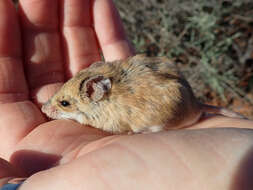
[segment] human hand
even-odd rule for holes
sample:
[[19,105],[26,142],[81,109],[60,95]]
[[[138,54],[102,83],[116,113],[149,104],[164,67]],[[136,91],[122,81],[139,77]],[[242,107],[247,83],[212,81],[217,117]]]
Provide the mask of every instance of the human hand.
[[113,136],[104,138],[84,146],[80,150],[76,155],[75,160],[67,163],[35,174],[30,177],[21,185],[20,190],[41,189],[73,189],[80,190],[85,189],[89,190],[98,189],[148,189],[157,189],[161,190],[173,189],[182,190],[180,189],[209,190],[217,189],[228,190],[248,190],[252,189],[252,175],[253,171],[252,162],[253,156],[252,151],[253,143],[252,139],[253,135],[252,130],[238,129],[233,129],[212,129],[190,130],[184,130],[126,136]]
[[[88,128],[71,121],[60,121],[48,122],[39,109],[40,104],[46,101],[62,84],[67,79],[83,68],[87,67],[92,62],[100,60],[100,48],[106,60],[113,60],[127,57],[133,53],[125,34],[116,10],[111,1],[103,0],[96,1],[68,0],[61,1],[41,0],[20,0],[19,13],[17,16],[16,11],[10,0],[0,1],[0,99],[0,139],[5,139],[0,146],[0,157],[10,161],[14,165],[21,168],[28,175],[42,169],[50,167],[63,157],[68,151],[70,145],[75,145],[97,139],[106,136],[106,134],[94,129]],[[40,160],[32,166],[31,160]]]
[[[8,1],[0,1],[0,11],[4,16],[0,18],[0,35],[5,37],[0,39],[0,60],[1,64],[0,71],[0,89],[1,93],[0,100],[3,104],[0,107],[0,124],[1,128],[0,139],[7,139],[0,146],[0,157],[4,158],[27,175],[43,170],[45,171],[37,174],[26,183],[34,184],[35,180],[42,179],[43,175],[53,171],[52,178],[46,178],[45,184],[50,185],[52,180],[57,183],[63,182],[53,177],[62,173],[72,175],[72,180],[80,180],[66,166],[72,168],[73,163],[78,168],[87,163],[88,167],[93,166],[88,153],[98,149],[98,154],[103,154],[101,163],[108,157],[108,163],[115,163],[120,155],[124,153],[125,149],[113,151],[105,146],[107,141],[123,142],[127,139],[135,138],[134,142],[139,145],[140,151],[149,149],[150,142],[146,144],[148,139],[155,139],[157,134],[129,136],[113,136],[104,138],[107,134],[92,128],[81,126],[75,122],[62,120],[47,122],[36,105],[45,101],[60,86],[62,82],[82,68],[99,59],[98,47],[95,42],[95,38],[86,27],[80,28],[79,24],[84,22],[80,12],[72,9],[78,9],[84,1],[78,0],[72,5],[68,4],[73,1],[65,0],[65,6],[61,6],[61,10],[65,7],[64,15],[65,26],[62,21],[60,29],[63,33],[58,33],[57,17],[52,16],[57,13],[56,1],[42,0],[28,1],[23,0],[21,3],[23,11],[20,13],[22,20],[22,44],[19,37],[19,29],[15,12]],[[95,31],[102,50],[107,60],[123,58],[133,53],[119,24],[119,18],[112,15],[110,10],[103,4],[109,2],[111,8],[110,1],[100,0],[93,6],[94,22],[95,23],[97,13],[101,21],[94,25]],[[220,117],[214,117],[201,122],[192,128],[217,127],[252,127],[252,122]],[[133,167],[137,165],[130,161],[118,168],[124,171],[129,167]],[[154,149],[150,149],[150,153],[155,154],[155,148],[161,152],[166,151],[168,147],[161,147],[154,145]],[[205,139],[206,133],[200,133],[196,139],[202,144]],[[155,157],[156,162],[168,168],[166,164],[160,157]],[[180,163],[167,162],[174,167],[170,171],[176,171]],[[146,156],[144,162],[152,169],[153,165]],[[202,145],[195,153],[199,154],[207,148]],[[200,170],[196,175],[201,175],[205,167],[194,166]],[[219,158],[211,151],[208,157],[212,155],[213,162]],[[80,175],[90,170],[84,169],[75,174]],[[20,57],[21,43],[23,48],[23,58]],[[55,165],[62,165],[49,170],[44,170]],[[179,145],[175,138],[171,145]],[[221,135],[227,136],[232,135],[221,131]],[[126,147],[130,148],[133,144],[127,142]],[[193,157],[188,156],[189,162],[194,161]],[[207,157],[199,157],[201,162]],[[159,135],[171,134],[170,131]],[[134,156],[130,152],[129,160]],[[68,26],[69,22],[77,24]],[[63,70],[63,62],[67,65]],[[186,146],[179,150],[184,151],[187,146]],[[185,131],[190,134],[195,131]],[[171,155],[176,157],[176,151]],[[24,59],[24,65],[20,63]],[[109,27],[104,25],[110,23]],[[225,148],[221,147],[220,152]],[[82,18],[79,22],[77,18]],[[171,176],[171,180],[176,179]],[[60,52],[61,48],[65,50]],[[87,47],[86,44],[92,45]]]

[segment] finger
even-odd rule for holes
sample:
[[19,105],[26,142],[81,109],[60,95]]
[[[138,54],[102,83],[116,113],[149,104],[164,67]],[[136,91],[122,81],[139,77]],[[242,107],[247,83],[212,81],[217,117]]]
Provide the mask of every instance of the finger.
[[100,56],[99,47],[96,38],[94,30],[92,26],[92,17],[90,8],[91,6],[91,0],[61,0],[61,15],[62,29],[64,42],[63,44],[65,52],[67,65],[66,70],[67,68],[67,75],[71,77],[72,76],[79,71],[92,63],[101,59]]
[[0,159],[0,181],[1,179],[0,184],[0,188],[1,186],[2,178],[7,177],[14,176],[16,174],[15,170],[12,165],[5,160],[1,158]]
[[104,56],[107,61],[110,61],[119,59],[123,59],[129,56],[134,54],[134,50],[127,38],[119,15],[112,1],[113,0],[95,0],[93,8],[94,26],[97,37]]
[[40,124],[45,122],[45,119],[41,113],[37,106],[36,106],[30,101],[26,101],[22,102],[5,104],[0,106],[0,139],[4,140],[0,145],[0,157],[4,158],[8,160],[12,154],[18,142],[26,136],[35,128]]
[[29,87],[32,92],[32,96],[35,95],[35,99],[40,102],[44,101],[54,92],[54,87],[58,87],[60,83],[64,81],[63,66],[63,61],[61,51],[60,36],[58,30],[59,26],[58,19],[58,1],[46,0],[20,0],[20,13],[23,32],[24,44],[25,64],[25,68],[29,85]]
[[22,64],[21,53],[21,41],[18,20],[16,13],[15,7],[10,0],[6,0],[4,1],[0,1],[0,14],[1,12],[0,21],[0,103],[5,103],[26,100],[28,97],[28,92]]

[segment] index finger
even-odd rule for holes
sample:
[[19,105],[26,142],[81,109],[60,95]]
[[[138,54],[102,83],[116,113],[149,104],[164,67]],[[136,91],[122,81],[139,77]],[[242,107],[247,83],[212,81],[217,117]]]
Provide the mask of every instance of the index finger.
[[21,40],[20,33],[16,11],[14,6],[10,0],[0,1],[0,10],[1,14],[0,19],[0,103],[6,103],[11,102],[22,101],[28,99],[28,93],[27,86],[24,74],[21,56]]

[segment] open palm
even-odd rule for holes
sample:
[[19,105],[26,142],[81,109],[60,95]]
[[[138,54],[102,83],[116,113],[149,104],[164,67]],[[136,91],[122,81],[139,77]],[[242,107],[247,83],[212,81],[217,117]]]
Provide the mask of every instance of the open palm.
[[[252,128],[252,121],[234,119],[217,116],[205,119],[190,128],[199,130],[185,130],[162,132],[154,134],[123,136],[111,136],[94,128],[86,127],[72,121],[58,120],[48,122],[40,110],[40,105],[44,102],[69,78],[83,68],[100,59],[101,50],[106,60],[120,59],[132,55],[133,51],[126,38],[119,17],[111,0],[20,0],[18,15],[10,0],[0,0],[0,136],[0,171],[0,186],[2,178],[10,176],[30,176],[20,189],[82,189],[186,189],[243,189],[250,189],[252,185],[252,160],[253,134],[251,130],[241,129],[200,129],[205,128],[227,127],[240,128]],[[11,165],[3,160],[7,160]]]
[[[0,157],[10,160],[13,164],[17,165],[30,174],[49,166],[54,163],[59,159],[56,155],[62,155],[68,146],[78,142],[78,138],[82,138],[89,137],[88,142],[106,135],[94,129],[84,127],[74,122],[68,121],[63,121],[47,122],[46,118],[41,114],[39,107],[43,103],[62,85],[62,83],[79,71],[92,63],[101,59],[100,54],[101,50],[106,60],[111,60],[125,58],[133,53],[127,40],[122,26],[116,10],[111,1],[94,1],[93,5],[90,1],[56,1],[46,0],[42,1],[38,0],[34,1],[21,0],[18,13],[18,16],[14,7],[10,1],[0,1],[0,97],[0,139],[6,139],[0,146]],[[31,160],[35,160],[36,156],[39,159],[40,166],[36,166],[38,163],[34,163],[34,166],[28,166]],[[45,155],[41,156],[44,151]]]

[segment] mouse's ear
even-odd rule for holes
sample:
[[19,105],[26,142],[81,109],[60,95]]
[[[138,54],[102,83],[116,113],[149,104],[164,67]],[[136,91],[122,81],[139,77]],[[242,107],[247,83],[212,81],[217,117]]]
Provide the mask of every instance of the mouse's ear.
[[111,80],[108,78],[103,78],[105,77],[100,75],[98,76],[97,76],[85,79],[81,84],[80,88],[81,96],[84,96],[89,98],[93,101],[98,101],[102,99],[110,90],[112,85],[111,84]]

